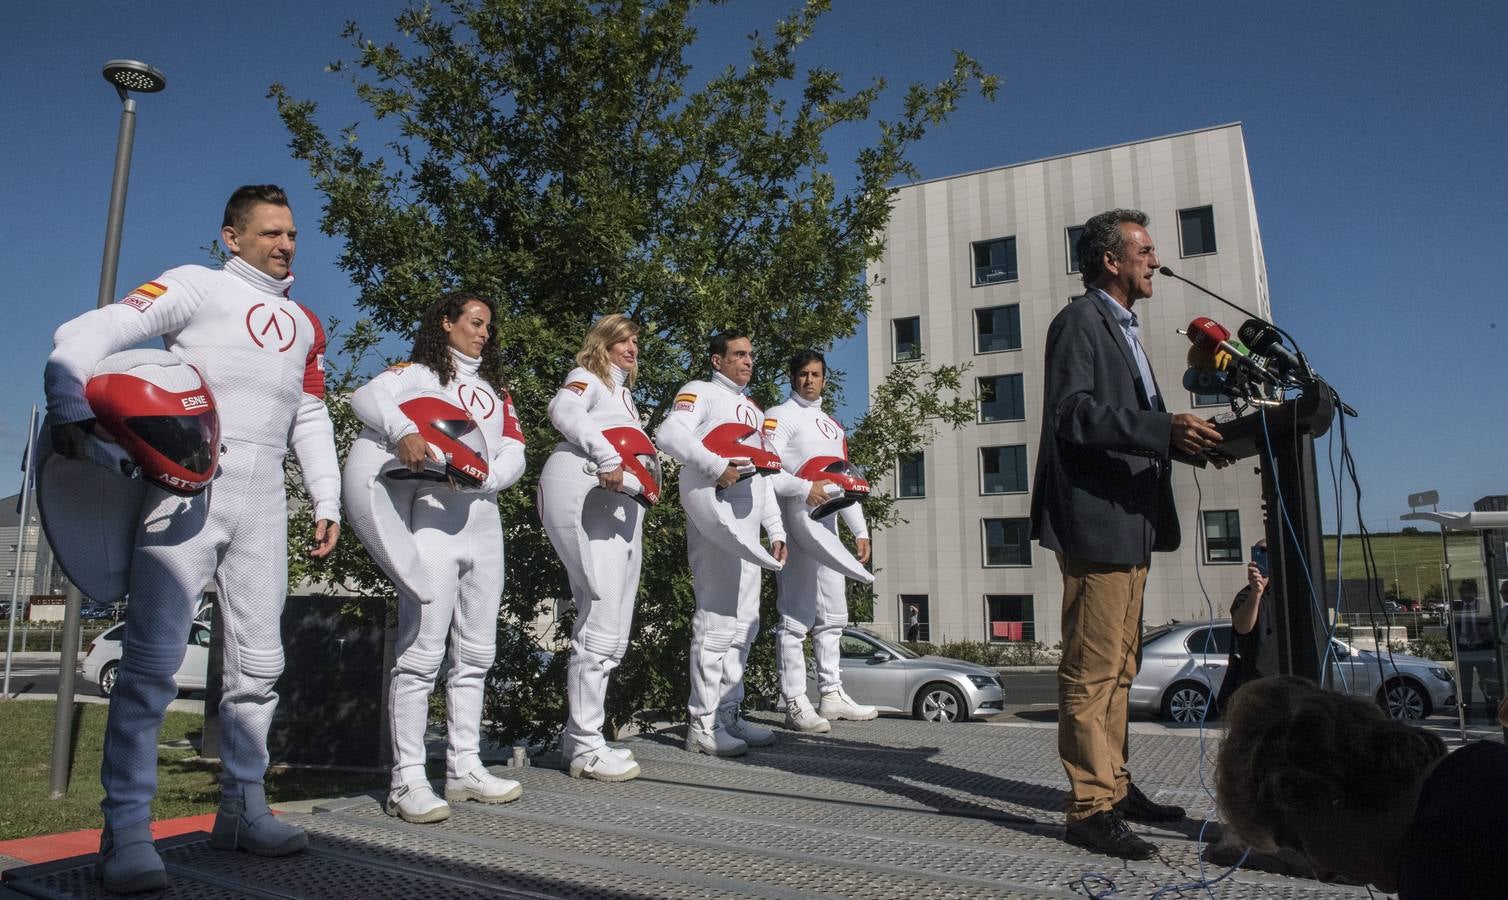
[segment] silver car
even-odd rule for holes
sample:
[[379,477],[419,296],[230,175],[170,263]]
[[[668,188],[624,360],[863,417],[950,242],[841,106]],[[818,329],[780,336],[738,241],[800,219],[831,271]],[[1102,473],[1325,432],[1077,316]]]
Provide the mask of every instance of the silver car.
[[[1143,634],[1143,658],[1129,695],[1130,710],[1159,715],[1170,722],[1198,723],[1210,698],[1218,692],[1226,670],[1233,632],[1229,619],[1210,622],[1173,624],[1152,628]],[[1331,684],[1340,691],[1374,699],[1395,718],[1417,719],[1455,708],[1457,687],[1450,671],[1434,661],[1401,653],[1378,653],[1355,649],[1340,639],[1332,639],[1329,664]]]
[[[843,688],[857,703],[875,706],[881,713],[904,713],[931,722],[950,722],[997,714],[1003,710],[1003,682],[994,670],[972,663],[935,656],[919,656],[905,648],[862,629],[845,627],[840,642],[840,669]],[[816,705],[820,699],[814,666],[807,660],[808,697]]]

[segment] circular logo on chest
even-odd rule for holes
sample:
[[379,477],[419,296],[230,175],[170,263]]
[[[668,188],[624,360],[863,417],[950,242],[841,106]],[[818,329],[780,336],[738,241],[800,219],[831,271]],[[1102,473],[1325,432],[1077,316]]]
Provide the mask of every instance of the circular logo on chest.
[[456,389],[459,403],[476,418],[483,419],[489,419],[496,407],[496,398],[489,392],[478,387],[464,384],[458,384]]
[[245,322],[248,333],[255,344],[260,348],[273,349],[280,353],[289,349],[293,344],[297,336],[297,321],[287,309],[270,307],[264,303],[258,303],[248,311]]

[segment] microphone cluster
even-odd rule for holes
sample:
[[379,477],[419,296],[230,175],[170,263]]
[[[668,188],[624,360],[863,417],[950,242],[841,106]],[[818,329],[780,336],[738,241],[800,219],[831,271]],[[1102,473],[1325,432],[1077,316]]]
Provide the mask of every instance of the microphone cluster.
[[1234,335],[1224,326],[1210,318],[1201,316],[1192,320],[1184,332],[1192,343],[1187,355],[1188,368],[1182,380],[1185,388],[1196,393],[1219,395],[1228,398],[1252,400],[1261,398],[1295,382],[1304,369],[1297,356],[1283,344],[1280,336],[1270,324],[1256,318],[1247,319]]

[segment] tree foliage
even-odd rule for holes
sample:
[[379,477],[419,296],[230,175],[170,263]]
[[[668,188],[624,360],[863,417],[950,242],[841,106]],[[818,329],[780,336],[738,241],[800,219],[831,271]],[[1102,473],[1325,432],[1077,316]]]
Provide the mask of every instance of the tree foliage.
[[[496,686],[530,667],[512,635],[565,598],[559,627],[569,627],[569,587],[534,510],[537,475],[557,439],[543,413],[592,319],[623,310],[644,325],[636,398],[651,430],[659,424],[678,385],[707,373],[707,339],[714,331],[738,327],[750,333],[759,355],[752,393],[764,406],[778,400],[783,361],[800,348],[824,347],[854,334],[869,306],[864,267],[879,256],[895,181],[915,176],[906,151],[974,92],[993,98],[997,82],[961,53],[940,84],[908,86],[893,117],[870,122],[885,82],[849,91],[829,68],[798,66],[795,56],[828,4],[814,0],[750,39],[748,58],[697,82],[685,55],[695,38],[692,0],[454,0],[404,10],[390,39],[377,40],[353,23],[346,27],[357,57],[329,68],[348,75],[373,119],[327,131],[315,106],[276,84],[271,89],[296,158],[306,162],[324,199],[321,228],[346,240],[339,262],[359,290],[359,305],[380,332],[410,337],[420,310],[439,293],[463,286],[496,297],[507,381],[528,435],[528,473],[500,500],[507,538],[507,576]],[[637,711],[682,707],[692,594],[682,514],[672,489],[646,520],[644,572],[628,659],[614,677],[608,723],[615,728]],[[902,453],[925,444],[933,421],[959,424],[972,416],[968,401],[943,399],[959,390],[959,371],[915,365],[893,371],[852,434],[851,449],[878,482]],[[489,694],[488,716],[508,735],[538,734],[559,726],[559,691],[532,687]],[[874,140],[857,153],[846,188],[833,172],[824,144],[835,128],[871,122]],[[380,589],[381,580],[348,535],[321,575],[361,588]],[[371,333],[357,327],[353,356],[371,347]],[[892,514],[882,497],[870,514],[884,522]],[[562,674],[558,656],[545,681]]]

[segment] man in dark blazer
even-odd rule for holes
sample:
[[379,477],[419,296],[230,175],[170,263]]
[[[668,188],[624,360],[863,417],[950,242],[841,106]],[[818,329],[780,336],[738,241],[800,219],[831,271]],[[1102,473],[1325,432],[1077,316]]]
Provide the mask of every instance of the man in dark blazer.
[[1053,319],[1047,335],[1043,422],[1031,506],[1032,537],[1056,554],[1063,575],[1062,658],[1059,669],[1059,752],[1069,780],[1067,841],[1121,858],[1146,859],[1156,851],[1153,845],[1130,832],[1125,821],[1165,822],[1183,819],[1183,809],[1154,803],[1132,783],[1125,764],[1128,752],[1127,698],[1139,661],[1143,592],[1152,553],[1176,550],[1181,540],[1169,469],[1172,459],[1201,465],[1221,439],[1214,426],[1194,415],[1168,413],[1139,338],[1134,302],[1152,296],[1152,279],[1159,266],[1144,212],[1118,209],[1091,217],[1075,249],[1086,291]]

